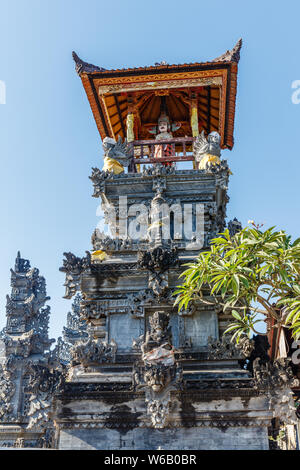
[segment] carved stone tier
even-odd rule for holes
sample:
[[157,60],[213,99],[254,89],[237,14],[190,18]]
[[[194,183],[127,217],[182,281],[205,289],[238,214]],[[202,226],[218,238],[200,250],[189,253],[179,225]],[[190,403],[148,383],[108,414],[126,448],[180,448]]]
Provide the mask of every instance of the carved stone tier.
[[[224,448],[229,449],[268,449],[267,429],[277,412],[292,420],[291,399],[286,382],[276,383],[270,378],[273,370],[259,354],[254,354],[254,342],[242,337],[238,347],[220,335],[226,327],[230,314],[219,305],[215,306],[204,290],[204,301],[199,300],[180,311],[174,305],[174,295],[186,263],[195,259],[200,249],[207,247],[209,240],[224,229],[229,171],[224,161],[215,170],[179,170],[158,165],[143,172],[117,175],[94,169],[91,179],[94,185],[94,196],[101,198],[107,222],[116,233],[113,239],[96,230],[92,237],[94,252],[82,258],[66,252],[62,270],[66,275],[66,297],[71,298],[77,291],[81,291],[80,318],[87,322],[89,337],[77,343],[71,351],[71,360],[63,387],[55,397],[55,420],[58,430],[58,447],[64,449],[78,448],[91,449],[156,449],[160,446],[166,449]],[[199,240],[191,240],[184,236],[179,239],[171,229],[167,240],[159,229],[138,240],[120,236],[131,220],[133,206],[143,204],[147,212],[147,223],[151,225],[153,213],[159,213],[161,204],[176,205],[182,210],[188,204],[191,218],[195,217],[197,204],[203,205],[203,243],[199,247]],[[231,234],[242,227],[236,220],[229,224]]]
[[[198,368],[198,374],[202,373],[204,377],[193,377],[193,370],[187,371],[183,375],[184,390],[172,390],[166,394],[155,399],[155,394],[150,395],[147,385],[140,390],[129,381],[89,382],[66,383],[64,389],[56,401],[56,421],[60,431],[59,445],[61,449],[180,449],[268,449],[267,428],[273,415],[269,408],[267,398],[253,387],[253,380],[244,373],[239,372],[236,364],[221,362],[212,366],[205,362],[195,364],[191,363],[189,367]],[[111,369],[111,376],[118,377],[118,365]]]
[[[200,247],[207,246],[210,239],[225,228],[226,206],[228,200],[227,191],[229,171],[225,161],[222,165],[209,172],[202,170],[177,170],[160,165],[147,169],[142,173],[113,175],[94,169],[91,177],[94,187],[94,197],[101,197],[106,220],[113,233],[115,222],[119,229],[111,241],[95,231],[92,240],[93,246],[95,250],[103,249],[112,255],[113,251],[130,253],[136,251],[149,244],[149,239],[144,241],[142,237],[136,240],[131,238],[129,225],[136,211],[137,205],[144,205],[150,216],[153,212],[153,205],[157,199],[157,204],[170,209],[171,214],[175,209],[175,215],[181,219],[173,221],[170,225],[170,237],[175,245],[193,254],[199,250],[199,240],[187,239],[184,229],[184,223],[188,231],[188,217],[191,210],[191,217],[195,222],[197,206],[199,209],[203,204],[203,239]],[[127,216],[127,225],[124,224]],[[165,212],[163,216],[169,216]]]

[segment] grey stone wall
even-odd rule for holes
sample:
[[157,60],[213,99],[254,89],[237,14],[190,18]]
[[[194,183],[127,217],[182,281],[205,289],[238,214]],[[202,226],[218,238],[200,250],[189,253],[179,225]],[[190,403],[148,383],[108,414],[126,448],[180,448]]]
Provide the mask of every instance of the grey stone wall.
[[268,450],[269,447],[266,427],[249,427],[229,428],[225,430],[210,427],[210,428],[166,429],[160,430],[139,428],[122,433],[118,430],[104,429],[83,429],[61,430],[59,442],[59,448],[66,450],[79,450],[83,449],[88,450],[96,449],[115,450],[137,450],[141,449],[150,450],[162,449],[167,450]]

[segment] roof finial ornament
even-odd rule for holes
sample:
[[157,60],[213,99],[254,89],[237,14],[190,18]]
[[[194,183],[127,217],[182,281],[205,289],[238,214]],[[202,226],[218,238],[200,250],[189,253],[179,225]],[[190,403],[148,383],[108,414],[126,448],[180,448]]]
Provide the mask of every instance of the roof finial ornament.
[[238,63],[240,59],[240,52],[242,45],[242,39],[241,37],[233,48],[234,49],[228,50],[223,54],[215,59],[214,60],[213,62],[222,62],[220,61],[229,62],[234,62]]
[[15,262],[15,272],[20,273],[26,273],[30,268],[30,261],[22,258],[19,250],[17,253],[17,256]]
[[75,51],[73,51],[72,54],[73,59],[75,62],[75,69],[77,73],[79,76],[83,73],[104,72],[106,69],[88,63],[80,59],[78,55],[77,55]]

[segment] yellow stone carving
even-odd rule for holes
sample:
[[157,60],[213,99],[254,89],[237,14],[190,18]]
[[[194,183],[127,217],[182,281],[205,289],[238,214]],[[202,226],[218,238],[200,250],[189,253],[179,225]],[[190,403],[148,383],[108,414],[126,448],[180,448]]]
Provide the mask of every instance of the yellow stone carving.
[[135,140],[134,131],[134,114],[132,113],[128,113],[127,118],[127,142],[131,142]]
[[113,171],[114,174],[119,174],[123,172],[124,172],[124,168],[117,160],[107,157],[105,157],[104,160],[103,171]]

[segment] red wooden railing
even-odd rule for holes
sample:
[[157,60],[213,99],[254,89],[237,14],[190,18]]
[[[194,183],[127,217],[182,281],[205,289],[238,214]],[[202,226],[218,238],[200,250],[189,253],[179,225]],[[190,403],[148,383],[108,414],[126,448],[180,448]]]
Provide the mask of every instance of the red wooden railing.
[[[182,138],[174,138],[166,140],[137,140],[132,142],[131,145],[133,146],[134,162],[136,164],[147,164],[151,163],[154,164],[158,163],[171,162],[194,161],[194,158],[192,152],[192,146],[194,139],[193,137],[186,137]],[[155,152],[155,147],[168,144],[172,148],[171,155],[159,158],[154,158]],[[188,155],[189,151],[192,154]]]

